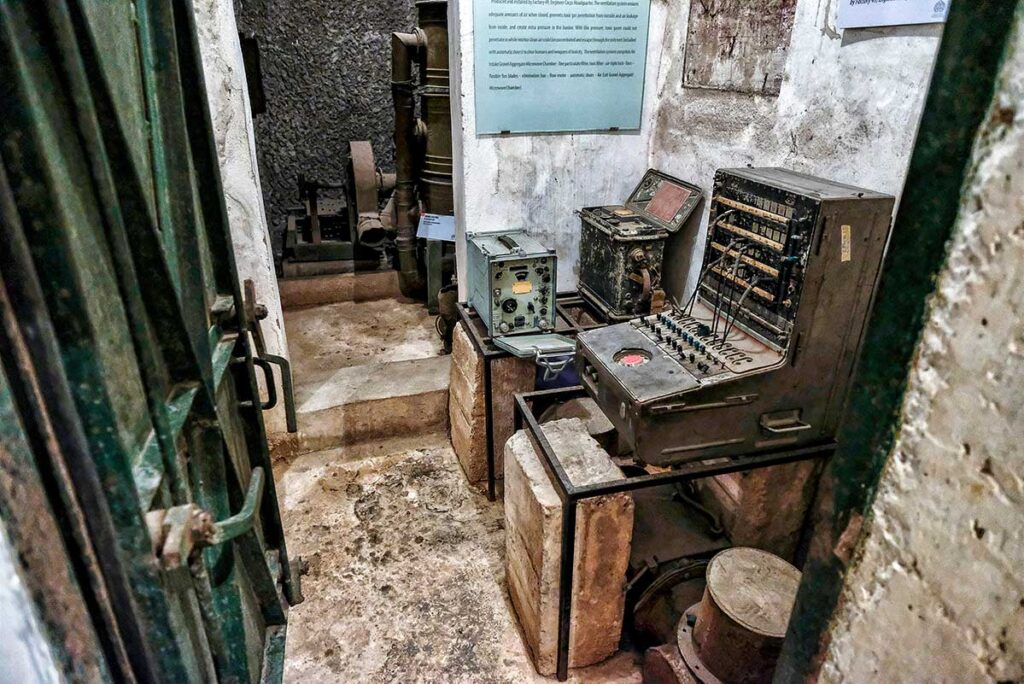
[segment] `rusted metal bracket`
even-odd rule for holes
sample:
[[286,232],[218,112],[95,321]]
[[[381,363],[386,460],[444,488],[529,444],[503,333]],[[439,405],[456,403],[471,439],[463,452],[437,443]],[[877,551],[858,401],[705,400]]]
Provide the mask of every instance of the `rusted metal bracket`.
[[164,570],[173,570],[187,566],[194,553],[203,548],[220,545],[235,540],[254,528],[256,512],[263,496],[266,475],[260,466],[252,471],[248,490],[241,510],[236,514],[219,522],[214,522],[210,514],[195,504],[187,504],[167,509],[151,511],[145,516],[154,550]]

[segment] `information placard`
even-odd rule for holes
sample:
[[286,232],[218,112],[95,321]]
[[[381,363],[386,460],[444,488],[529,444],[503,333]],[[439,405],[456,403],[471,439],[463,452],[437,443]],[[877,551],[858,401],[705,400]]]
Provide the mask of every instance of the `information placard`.
[[842,29],[945,22],[948,15],[950,0],[841,0],[837,24]]
[[421,215],[418,226],[417,237],[421,238],[454,242],[456,234],[456,226],[455,217],[450,215],[441,215],[426,213]]
[[507,132],[559,132],[640,129],[641,121],[651,0],[474,0],[476,113],[478,134],[495,134]]

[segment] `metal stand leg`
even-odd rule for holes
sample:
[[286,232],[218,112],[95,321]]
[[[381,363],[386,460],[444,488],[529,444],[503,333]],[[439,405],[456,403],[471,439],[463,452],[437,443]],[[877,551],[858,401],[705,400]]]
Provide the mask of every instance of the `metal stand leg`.
[[493,413],[491,387],[491,360],[484,354],[483,361],[484,402],[485,406],[485,432],[487,468],[487,500],[493,503],[496,499],[496,479],[493,430],[492,426],[493,420]]
[[570,496],[563,504],[561,539],[560,581],[559,591],[558,638],[557,681],[566,681],[568,677],[570,644],[571,616],[574,578],[577,507],[578,503],[576,499]]
[[835,452],[836,443],[832,441],[805,446],[795,446],[772,451],[750,452],[727,458],[683,464],[667,472],[635,476],[609,482],[580,486],[574,486],[560,463],[535,416],[535,410],[552,402],[562,401],[587,395],[583,387],[518,394],[515,398],[515,425],[517,431],[524,427],[543,466],[563,505],[559,575],[557,677],[559,681],[567,681],[569,666],[577,516],[580,500],[624,492],[633,492],[663,485],[689,482],[704,478],[809,460],[828,458]]

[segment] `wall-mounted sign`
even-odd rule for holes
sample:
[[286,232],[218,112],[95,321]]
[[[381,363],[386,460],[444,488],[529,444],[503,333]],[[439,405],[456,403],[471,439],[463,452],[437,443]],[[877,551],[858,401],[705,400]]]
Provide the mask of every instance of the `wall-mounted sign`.
[[948,15],[951,0],[841,0],[837,25],[842,29],[945,22]]
[[521,132],[559,132],[639,129],[641,124],[650,8],[650,0],[474,0],[475,74],[477,134],[493,134]]

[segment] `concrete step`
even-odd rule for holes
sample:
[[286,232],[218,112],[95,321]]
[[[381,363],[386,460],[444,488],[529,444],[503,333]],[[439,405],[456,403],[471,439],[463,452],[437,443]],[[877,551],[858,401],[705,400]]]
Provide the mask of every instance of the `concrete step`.
[[332,303],[347,302],[361,302],[392,298],[401,299],[401,294],[399,288],[397,271],[326,275],[297,278],[289,278],[278,280],[283,310],[289,310]]
[[281,436],[273,446],[275,459],[347,445],[351,445],[394,438],[446,432],[448,423],[448,394],[450,357],[445,356],[402,361],[382,362],[309,373],[297,379],[295,394],[299,431],[297,435]]

